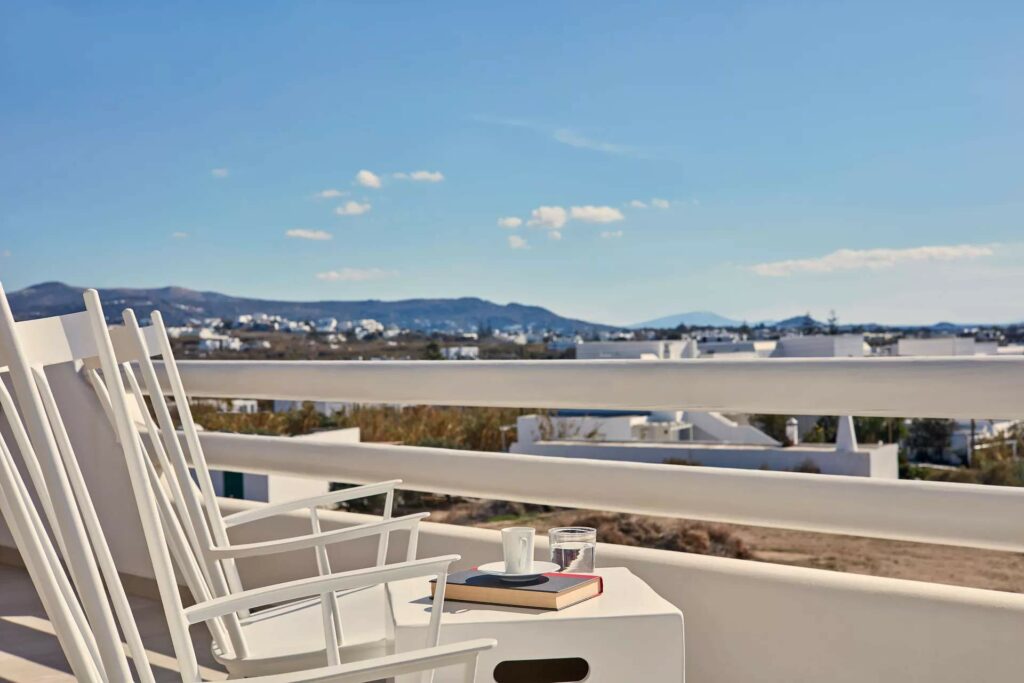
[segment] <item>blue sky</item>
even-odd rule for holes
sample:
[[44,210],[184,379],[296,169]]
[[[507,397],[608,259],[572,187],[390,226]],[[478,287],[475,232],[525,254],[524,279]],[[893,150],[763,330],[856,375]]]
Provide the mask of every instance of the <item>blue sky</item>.
[[[0,276],[9,290],[52,279],[90,286],[183,286],[272,299],[333,299],[471,296],[544,305],[563,314],[619,324],[695,309],[753,320],[835,309],[842,321],[916,322],[1024,320],[1024,7],[1020,3],[864,2],[553,3],[325,2],[146,4],[11,2],[0,5]],[[502,218],[519,218],[517,227],[500,227]]]

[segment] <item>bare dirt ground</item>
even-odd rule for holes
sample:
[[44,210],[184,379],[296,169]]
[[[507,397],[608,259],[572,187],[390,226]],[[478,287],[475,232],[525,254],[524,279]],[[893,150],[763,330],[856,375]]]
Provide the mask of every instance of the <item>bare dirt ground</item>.
[[751,548],[756,560],[854,573],[1024,593],[1024,554],[845,536],[734,525],[727,525]]
[[523,523],[536,527],[541,534],[551,527],[581,524],[597,527],[599,540],[688,552],[696,552],[804,567],[1013,592],[1024,592],[1024,554],[993,551],[728,524],[712,524],[675,519],[574,510],[536,512],[482,502],[469,502],[432,513],[432,520],[494,528]]

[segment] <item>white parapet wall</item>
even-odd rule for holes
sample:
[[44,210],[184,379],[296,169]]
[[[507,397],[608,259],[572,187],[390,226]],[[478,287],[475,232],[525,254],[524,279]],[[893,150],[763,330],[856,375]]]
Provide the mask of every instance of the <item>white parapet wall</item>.
[[642,463],[671,463],[754,470],[795,471],[814,471],[815,467],[821,474],[898,479],[898,447],[894,444],[866,447],[853,452],[838,452],[834,447],[806,445],[791,447],[701,443],[695,442],[632,442],[624,443],[553,440],[511,444],[511,453]]
[[[1024,650],[1018,644],[1024,629],[1024,595],[1013,594],[624,546],[598,544],[597,561],[600,566],[626,566],[684,612],[688,683],[784,682],[789,683],[859,683],[872,682],[925,683],[1019,683],[1024,666]],[[460,569],[500,558],[500,536],[497,531],[430,523],[424,524],[419,546],[421,557],[452,552],[461,554]],[[316,569],[312,555],[306,552],[279,562],[243,561],[241,568],[246,586],[293,578]],[[294,514],[276,518],[258,534],[242,526],[232,530],[233,541],[248,542],[306,532],[309,517]],[[333,549],[332,569],[354,568],[371,557],[375,546],[371,541],[358,548]],[[365,516],[333,512],[324,514],[325,530],[365,521]],[[226,513],[258,504],[241,501],[221,501]],[[537,559],[548,559],[546,538],[537,538]],[[398,560],[406,539],[395,536],[392,559]]]

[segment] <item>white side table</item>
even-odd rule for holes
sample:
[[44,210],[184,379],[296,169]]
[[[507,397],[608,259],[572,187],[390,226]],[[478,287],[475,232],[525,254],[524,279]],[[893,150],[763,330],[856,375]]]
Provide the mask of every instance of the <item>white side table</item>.
[[[681,683],[684,679],[684,628],[682,612],[625,568],[602,568],[594,572],[604,579],[604,594],[562,610],[540,610],[461,602],[446,600],[441,629],[442,644],[482,637],[496,638],[498,647],[481,655],[477,680],[481,683],[514,681],[579,680],[583,678],[545,677],[544,670],[554,668],[584,672],[586,683],[670,683]],[[429,583],[419,578],[389,584],[396,652],[423,646],[431,610]],[[442,669],[435,678],[435,683],[444,683],[451,680]],[[413,676],[396,679],[401,683],[419,680]]]

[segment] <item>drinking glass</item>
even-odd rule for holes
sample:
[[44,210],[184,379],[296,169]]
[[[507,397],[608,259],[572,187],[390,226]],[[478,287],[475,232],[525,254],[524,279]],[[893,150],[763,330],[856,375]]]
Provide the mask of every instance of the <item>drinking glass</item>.
[[587,527],[562,527],[549,529],[550,560],[560,566],[559,571],[567,573],[593,572],[595,568],[596,529]]

